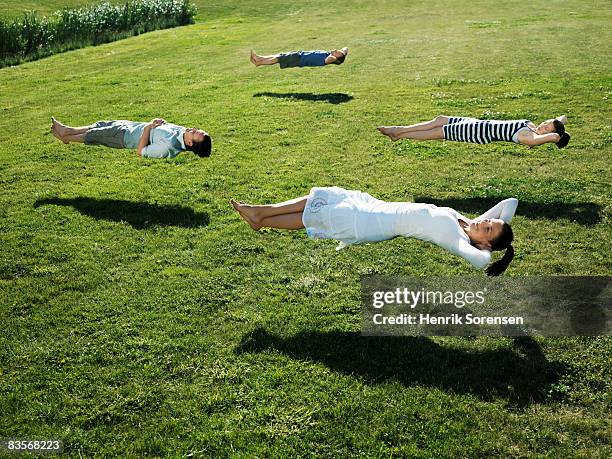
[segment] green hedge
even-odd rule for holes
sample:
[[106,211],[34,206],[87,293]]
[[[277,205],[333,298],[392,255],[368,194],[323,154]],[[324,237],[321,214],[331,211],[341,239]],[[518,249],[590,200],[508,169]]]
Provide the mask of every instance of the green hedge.
[[32,60],[55,53],[90,45],[104,43],[149,31],[193,23],[193,19],[197,12],[196,7],[187,0],[131,0],[122,4],[113,4],[106,2],[97,5],[76,9],[66,9],[59,11],[48,17],[40,17],[33,13],[26,13],[23,18],[8,22],[0,21],[0,67],[15,64],[25,60]]

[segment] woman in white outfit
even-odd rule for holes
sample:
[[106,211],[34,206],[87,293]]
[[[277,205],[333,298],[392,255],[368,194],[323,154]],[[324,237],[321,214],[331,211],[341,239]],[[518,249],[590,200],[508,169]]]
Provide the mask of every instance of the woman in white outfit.
[[463,258],[479,269],[487,266],[491,259],[491,250],[506,250],[504,256],[485,270],[488,275],[499,275],[507,268],[514,255],[512,230],[509,224],[517,208],[518,200],[513,198],[504,200],[473,220],[448,207],[438,207],[431,204],[404,202],[385,202],[363,192],[334,187],[314,187],[307,196],[272,205],[251,205],[231,200],[232,205],[245,221],[255,230],[265,227],[295,230],[305,228],[309,237],[316,239],[335,239],[340,241],[337,250],[351,244],[388,240],[398,236],[411,237],[434,243]]

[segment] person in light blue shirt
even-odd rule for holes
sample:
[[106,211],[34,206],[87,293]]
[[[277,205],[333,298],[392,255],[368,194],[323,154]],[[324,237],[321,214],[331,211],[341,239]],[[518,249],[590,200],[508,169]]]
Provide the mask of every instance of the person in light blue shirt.
[[323,66],[331,64],[339,65],[343,63],[348,53],[348,48],[345,47],[339,50],[335,49],[328,51],[315,50],[313,51],[302,51],[285,53],[263,56],[257,55],[254,50],[251,50],[250,60],[256,66],[280,64],[280,68],[299,67],[310,67]]
[[67,126],[52,118],[51,130],[54,136],[65,143],[75,142],[90,145],[101,145],[116,148],[136,149],[139,156],[146,158],[173,158],[183,151],[187,150],[192,151],[200,157],[209,157],[212,150],[212,141],[210,135],[202,130],[194,128],[187,128],[169,123],[162,119],[157,118],[148,123],[124,120],[100,121],[88,126],[75,127]]

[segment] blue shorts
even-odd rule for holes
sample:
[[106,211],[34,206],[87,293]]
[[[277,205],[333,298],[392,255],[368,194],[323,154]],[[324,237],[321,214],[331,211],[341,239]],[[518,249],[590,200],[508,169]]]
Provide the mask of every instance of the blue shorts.
[[280,66],[280,68],[284,68],[295,67],[299,66],[301,58],[301,52],[292,52],[288,53],[283,53],[279,54],[278,58],[278,62]]

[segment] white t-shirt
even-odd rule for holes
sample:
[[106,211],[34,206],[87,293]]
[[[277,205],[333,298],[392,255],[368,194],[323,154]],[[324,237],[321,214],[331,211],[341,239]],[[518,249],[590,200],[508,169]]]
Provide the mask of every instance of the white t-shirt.
[[[465,259],[474,266],[478,268],[483,268],[491,261],[491,252],[487,250],[482,250],[472,245],[470,239],[459,223],[459,218],[469,224],[473,220],[448,207],[438,207],[432,204],[401,202],[384,202],[362,192],[361,198],[351,200],[353,204],[355,239],[341,241],[340,248],[353,243],[376,242],[391,239],[398,236],[411,237],[433,243]],[[510,198],[502,201],[476,219],[498,218],[507,223],[511,221],[518,205],[518,199]]]

